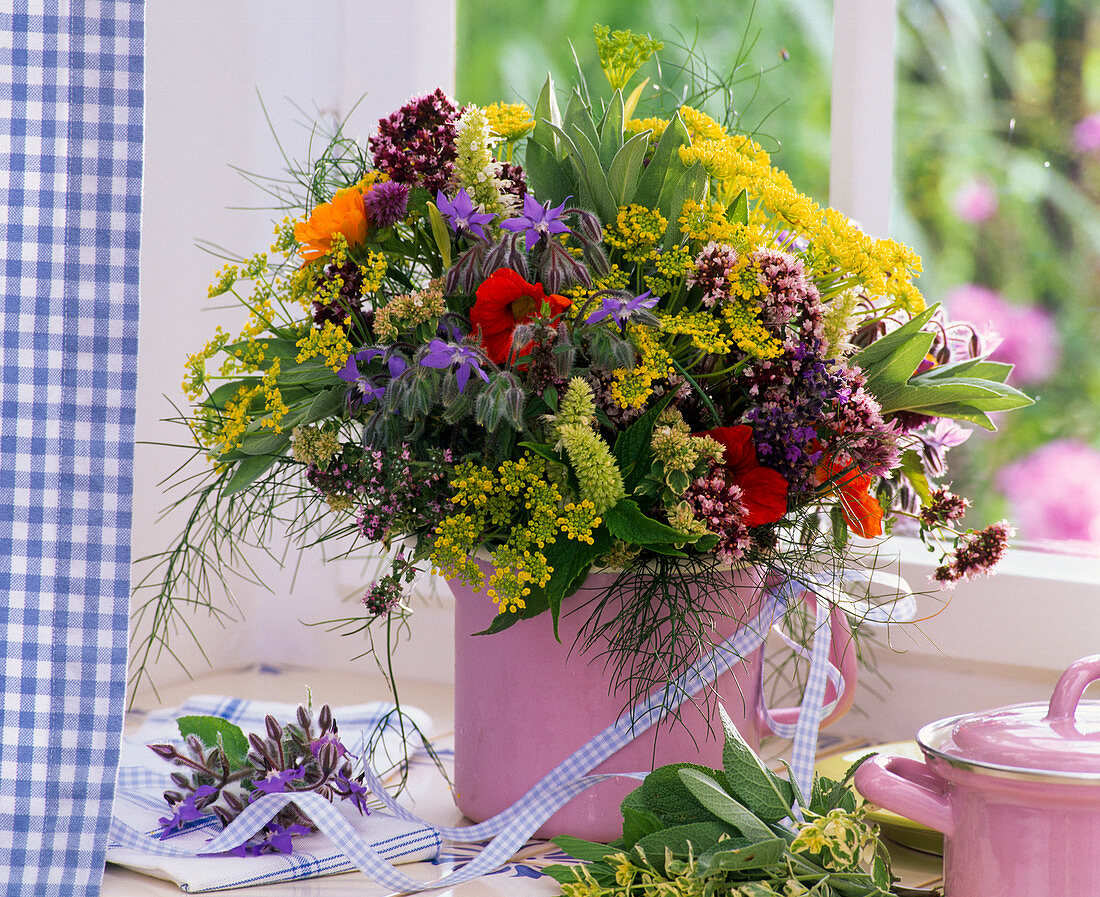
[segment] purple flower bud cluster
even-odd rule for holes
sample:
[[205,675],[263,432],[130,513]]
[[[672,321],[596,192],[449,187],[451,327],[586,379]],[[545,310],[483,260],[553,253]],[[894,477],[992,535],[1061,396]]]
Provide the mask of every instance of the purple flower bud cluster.
[[395,181],[383,181],[374,185],[364,197],[364,207],[368,220],[373,227],[381,228],[390,227],[403,220],[406,215],[410,188],[407,184]]
[[767,292],[761,299],[762,319],[767,326],[786,325],[804,311],[820,307],[820,296],[816,287],[806,277],[803,261],[789,253],[776,249],[761,249],[752,254],[753,260],[760,265]]
[[862,373],[835,361],[818,357],[815,351],[819,343],[798,344],[776,359],[757,362],[743,372],[745,387],[755,402],[743,419],[754,429],[754,441],[760,462],[784,475],[793,491],[810,488],[814,471],[822,456],[825,442],[834,454],[839,448],[854,461],[862,472],[879,476],[899,464],[898,435],[893,425],[884,422],[877,401],[866,390]]
[[938,567],[932,576],[933,580],[951,587],[958,581],[989,574],[1003,556],[1008,546],[1008,540],[1014,535],[1014,531],[1007,521],[1003,520],[989,526],[982,530],[963,536],[950,560]]
[[387,173],[392,181],[426,189],[433,195],[446,187],[451,179],[457,152],[455,144],[458,111],[453,103],[439,88],[432,93],[411,100],[387,118],[380,120],[376,134],[368,138],[375,168]]
[[921,507],[919,514],[922,525],[926,527],[949,524],[962,518],[971,504],[969,500],[954,493],[946,487],[939,487],[932,492],[932,501],[928,504]]
[[731,563],[743,557],[752,544],[748,528],[744,522],[747,512],[742,500],[743,492],[739,486],[733,483],[727,483],[720,467],[714,467],[709,474],[694,481],[684,493],[683,498],[691,509],[693,516],[711,532],[719,536],[719,541],[714,550],[721,563]]
[[730,292],[728,275],[739,255],[732,247],[712,241],[701,250],[694,260],[694,271],[687,277],[687,284],[698,286],[703,292],[703,304],[711,309],[728,299]]
[[386,542],[393,532],[416,532],[434,525],[444,516],[449,505],[449,496],[447,470],[454,460],[450,450],[444,450],[435,461],[414,461],[407,445],[392,450],[374,449],[366,451],[360,463],[359,474],[361,503],[357,516],[357,525],[361,534],[370,542]]

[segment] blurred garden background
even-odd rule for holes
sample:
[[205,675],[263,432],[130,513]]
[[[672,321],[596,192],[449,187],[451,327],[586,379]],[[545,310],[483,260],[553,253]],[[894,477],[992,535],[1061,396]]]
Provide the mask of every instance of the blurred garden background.
[[[894,192],[890,235],[916,247],[925,262],[920,285],[929,301],[942,300],[950,315],[974,321],[1000,342],[993,357],[1016,363],[1010,382],[1040,399],[1034,408],[1001,418],[996,434],[978,430],[951,455],[952,479],[964,494],[982,497],[967,519],[975,527],[1008,515],[1025,541],[1070,540],[1090,552],[1100,547],[1100,202],[1100,5],[1093,0],[899,0]],[[740,64],[729,83],[740,127],[759,139],[802,190],[824,204],[828,199],[829,132],[832,0],[697,0],[534,0],[506,5],[497,0],[458,0],[457,97],[461,102],[534,101],[549,70],[564,90],[576,80],[570,41],[582,59],[591,60],[592,22],[650,34],[666,43],[660,57],[666,79],[684,57],[679,46],[691,46],[720,74]],[[603,76],[597,67],[584,73],[592,81]]]

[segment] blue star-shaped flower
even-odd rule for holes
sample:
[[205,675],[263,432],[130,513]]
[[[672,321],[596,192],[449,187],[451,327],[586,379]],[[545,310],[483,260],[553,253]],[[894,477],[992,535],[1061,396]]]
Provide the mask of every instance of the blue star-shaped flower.
[[535,244],[544,237],[548,240],[551,234],[569,233],[570,230],[560,219],[569,197],[558,207],[551,209],[549,201],[543,206],[529,193],[525,193],[523,213],[517,217],[507,219],[501,222],[501,228],[516,232],[525,232],[525,250],[530,251]]
[[488,384],[489,378],[480,365],[482,358],[479,352],[471,347],[448,343],[439,339],[432,339],[428,346],[428,351],[419,362],[422,367],[445,369],[457,365],[458,367],[456,375],[459,392],[463,392],[471,374],[476,374]]
[[451,228],[457,235],[465,231],[473,234],[483,240],[487,239],[484,229],[484,225],[489,224],[493,219],[494,215],[477,211],[472,199],[464,188],[460,188],[453,201],[448,199],[442,191],[437,192],[436,205],[441,214],[446,217]]

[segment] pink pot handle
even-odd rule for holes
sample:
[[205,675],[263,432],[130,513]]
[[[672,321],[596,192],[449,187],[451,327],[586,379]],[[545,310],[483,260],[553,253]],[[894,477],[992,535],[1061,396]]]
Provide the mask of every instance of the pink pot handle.
[[1072,721],[1081,698],[1087,686],[1100,678],[1100,654],[1094,654],[1080,659],[1071,664],[1062,675],[1055,687],[1048,709],[1047,722]]
[[[831,711],[821,722],[821,727],[826,726],[843,716],[851,707],[854,702],[858,665],[854,642],[846,613],[839,607],[834,606],[830,613],[830,625],[831,637],[829,663],[841,673],[842,689],[839,699],[832,681],[827,684],[824,701],[826,705],[836,700],[836,704]],[[797,724],[801,707],[787,707],[769,711],[774,722],[784,724]],[[762,710],[757,713],[757,729],[761,736],[777,734],[771,729]]]
[[872,803],[948,835],[953,832],[953,819],[948,799],[944,792],[946,782],[921,761],[894,755],[879,754],[866,761],[855,771],[854,784],[858,791]]

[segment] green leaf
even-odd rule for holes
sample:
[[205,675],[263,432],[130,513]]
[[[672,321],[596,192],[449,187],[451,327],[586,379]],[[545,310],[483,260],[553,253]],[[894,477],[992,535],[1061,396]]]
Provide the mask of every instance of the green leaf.
[[621,844],[624,849],[629,850],[643,837],[657,831],[664,827],[659,817],[651,811],[640,809],[630,806],[624,801],[621,810],[624,820]]
[[650,83],[650,79],[647,77],[639,84],[634,88],[630,95],[624,102],[624,121],[629,121],[633,116],[645,87]]
[[611,168],[612,162],[622,148],[624,140],[623,127],[625,113],[623,96],[621,90],[616,90],[609,101],[602,121],[599,128],[599,157],[601,166],[605,171]]
[[727,209],[727,219],[731,222],[737,222],[748,227],[749,217],[747,190],[742,189]]
[[451,233],[435,203],[430,201],[426,203],[431,229],[436,247],[439,251],[444,269],[451,268]]
[[658,417],[671,400],[672,394],[663,397],[632,424],[618,433],[612,452],[622,473],[626,491],[630,494],[647,473],[643,468],[643,462],[649,456],[653,430]]
[[523,162],[526,170],[532,145],[548,150],[555,159],[561,158],[558,148],[557,138],[549,125],[561,125],[561,115],[557,104],[556,93],[552,77],[549,74],[541,90],[534,109],[535,126],[526,149],[528,155]]
[[642,170],[645,153],[648,146],[648,137],[644,134],[638,134],[626,142],[612,161],[608,175],[608,182],[612,197],[619,207],[629,204],[633,200]]
[[488,635],[503,631],[521,620],[534,618],[546,612],[549,608],[545,592],[542,588],[532,584],[530,594],[526,596],[524,608],[517,611],[513,611],[497,614],[490,625],[485,629],[473,635]]
[[[581,128],[573,126],[572,137],[582,163],[578,170],[578,174],[586,185],[593,201],[597,213],[605,225],[616,220],[618,208],[611,193],[606,172],[601,163],[598,152],[593,142]],[[576,167],[576,156],[573,160]]]
[[575,87],[567,104],[566,110],[561,122],[561,128],[571,134],[574,128],[585,134],[594,148],[599,142],[599,137],[591,107]]
[[277,383],[280,387],[294,385],[336,380],[337,376],[328,366],[320,362],[312,361],[306,361],[281,370],[277,378]]
[[299,423],[308,424],[329,418],[335,414],[343,407],[346,390],[342,385],[322,392],[315,395],[309,404]]
[[681,779],[680,772],[685,769],[691,769],[714,780],[717,786],[729,792],[727,776],[722,772],[692,763],[677,763],[660,767],[648,774],[639,787],[624,800],[623,806],[654,813],[666,825],[678,825],[707,820],[709,815],[703,811],[699,802]]
[[250,455],[281,455],[290,444],[290,435],[284,432],[262,431],[258,430],[244,435],[239,446],[240,450]]
[[667,850],[674,858],[686,859],[690,851],[695,856],[710,850],[717,845],[722,837],[731,835],[730,828],[721,822],[705,821],[676,826],[655,832],[640,839],[636,845],[642,849],[650,863],[656,868],[664,870]]
[[563,533],[559,533],[553,542],[546,545],[542,552],[553,571],[551,578],[544,591],[551,615],[555,639],[558,639],[558,623],[561,604],[570,587],[587,572],[597,555],[608,549],[596,544],[590,545],[570,539]]
[[915,376],[912,380],[933,380],[959,376],[965,374],[974,378],[1004,383],[1014,367],[1012,364],[988,361],[983,358],[973,358],[934,367]]
[[789,816],[793,798],[789,783],[782,780],[766,767],[759,757],[745,741],[721,705],[719,710],[725,737],[723,761],[729,792],[764,822],[776,822]]
[[668,205],[669,210],[667,215],[664,211],[664,204],[662,196],[662,213],[670,221],[663,240],[663,248],[669,250],[679,242],[681,234],[679,220],[684,203],[689,199],[700,200],[708,178],[702,164],[696,163],[680,176],[670,195]]
[[919,333],[921,329],[932,317],[939,305],[935,303],[897,329],[888,333],[854,355],[850,363],[861,368],[869,377],[873,368],[891,356]]
[[[769,831],[768,839],[742,846],[726,848],[726,842],[722,842],[698,857],[700,870],[709,874],[720,872],[735,872],[745,870],[766,869],[782,862],[786,847],[786,842]],[[763,893],[774,893],[774,891],[767,891]],[[750,882],[741,887],[746,887]]]
[[889,356],[867,373],[867,388],[877,396],[889,390],[905,384],[913,377],[918,367],[925,358],[935,338],[935,334],[921,331],[908,340]]
[[197,736],[205,747],[210,748],[221,746],[232,771],[248,766],[247,757],[249,750],[249,742],[240,727],[222,718],[214,716],[186,716],[178,718],[177,723],[181,735],[184,739],[193,734]]
[[544,443],[528,442],[527,441],[518,443],[519,446],[549,461],[559,464],[564,463],[560,454]]
[[544,196],[555,203],[561,203],[567,196],[576,194],[576,185],[568,159],[564,161],[558,159],[553,152],[537,143],[528,142],[524,162],[524,168],[532,191],[539,196]]
[[679,777],[691,793],[702,806],[720,820],[735,826],[742,835],[755,841],[765,840],[774,837],[774,833],[755,815],[718,785],[714,779],[690,768],[679,769]]
[[228,497],[244,490],[263,475],[278,459],[279,455],[257,455],[247,457],[237,463],[232,474],[221,490],[220,497]]
[[884,413],[901,410],[914,410],[937,416],[955,416],[948,411],[958,408],[968,414],[1011,410],[1033,404],[1032,399],[1013,387],[999,382],[966,378],[951,378],[935,381],[920,381],[896,387],[876,394]]
[[924,504],[929,504],[932,500],[930,487],[920,455],[914,449],[908,449],[901,453],[900,466],[902,472]]
[[251,350],[256,346],[260,346],[263,350],[263,360],[258,366],[258,370],[267,370],[276,357],[283,361],[296,359],[300,351],[294,343],[288,340],[276,338],[258,338],[252,341],[241,341],[223,346],[221,351],[234,357],[238,351]]
[[[635,194],[635,201],[648,208],[658,208],[666,219],[671,219],[668,206],[671,202],[671,187],[687,169],[679,155],[678,148],[690,144],[690,136],[678,112],[672,116],[655,148],[650,162],[646,167]],[[669,203],[662,203],[662,198],[666,198]],[[670,190],[666,195],[666,185]]]
[[564,835],[553,838],[552,842],[564,852],[573,858],[587,862],[599,861],[616,851],[607,845],[588,841],[574,837]]
[[696,541],[698,535],[686,535],[645,515],[634,501],[628,498],[623,498],[613,507],[608,509],[603,516],[610,534],[630,544],[651,547],[664,544],[679,544]]

